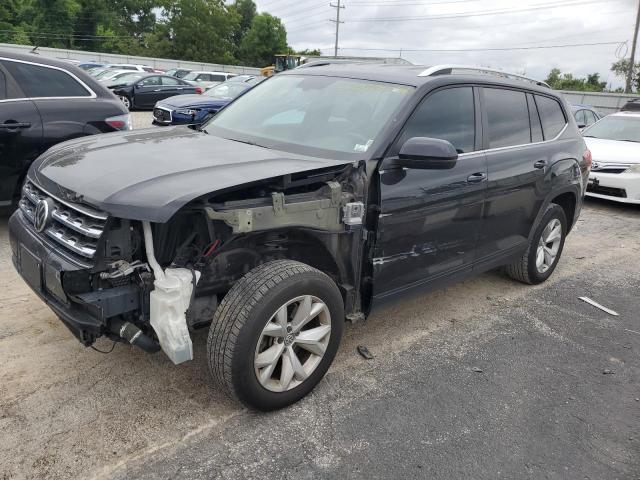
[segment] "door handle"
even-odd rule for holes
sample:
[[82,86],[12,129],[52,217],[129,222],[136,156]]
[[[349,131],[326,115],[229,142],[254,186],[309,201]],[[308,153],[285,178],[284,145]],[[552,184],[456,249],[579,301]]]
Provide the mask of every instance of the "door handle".
[[156,92],[160,92],[162,90],[160,89],[156,89],[152,91]]
[[467,183],[479,183],[485,180],[486,180],[487,176],[485,173],[480,172],[470,175],[467,179]]
[[539,160],[534,163],[534,168],[539,169],[545,169],[548,164],[547,160]]
[[7,122],[3,124],[0,124],[0,128],[8,129],[15,130],[13,129],[29,128],[31,127],[31,123],[27,122]]

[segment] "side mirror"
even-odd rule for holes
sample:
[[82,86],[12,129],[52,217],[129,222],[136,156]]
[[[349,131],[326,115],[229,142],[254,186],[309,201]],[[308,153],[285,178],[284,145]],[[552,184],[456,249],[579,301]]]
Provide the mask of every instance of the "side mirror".
[[407,140],[402,146],[398,155],[399,159],[398,164],[403,167],[419,169],[450,169],[454,167],[458,158],[458,153],[453,145],[449,142],[445,140],[426,137],[414,137]]
[[143,85],[142,83],[138,83],[134,85],[136,89],[138,89],[142,87]]
[[587,125],[584,123],[577,123],[577,125],[580,130],[584,129]]

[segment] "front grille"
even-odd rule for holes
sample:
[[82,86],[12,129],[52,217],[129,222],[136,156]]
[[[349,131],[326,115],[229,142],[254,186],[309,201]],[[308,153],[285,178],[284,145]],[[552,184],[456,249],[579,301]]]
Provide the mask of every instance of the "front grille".
[[599,185],[593,183],[589,183],[587,187],[587,192],[609,196],[620,198],[627,198],[627,194],[625,189],[616,188],[612,187],[607,187]]
[[153,115],[156,121],[165,123],[169,123],[173,120],[172,119],[171,111],[166,110],[161,108],[154,108],[153,113]]
[[[23,186],[21,199],[19,205],[21,211],[33,226],[41,233],[61,245],[67,252],[85,259],[90,259],[95,256],[99,240],[105,228],[107,216],[95,210],[58,199],[28,181]],[[36,221],[38,205],[43,202],[47,202],[48,214],[43,222],[41,217]]]

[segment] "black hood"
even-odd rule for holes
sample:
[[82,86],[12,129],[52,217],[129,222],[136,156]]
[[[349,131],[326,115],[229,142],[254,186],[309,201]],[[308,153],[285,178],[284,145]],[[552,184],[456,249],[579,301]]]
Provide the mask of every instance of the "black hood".
[[349,161],[332,160],[293,154],[229,140],[184,127],[173,127],[106,134],[86,137],[62,143],[50,149],[32,165],[29,176],[37,183],[54,195],[69,196],[67,190],[82,196],[86,202],[116,217],[165,223],[179,209],[191,200],[206,194],[264,179],[300,172],[347,164]]

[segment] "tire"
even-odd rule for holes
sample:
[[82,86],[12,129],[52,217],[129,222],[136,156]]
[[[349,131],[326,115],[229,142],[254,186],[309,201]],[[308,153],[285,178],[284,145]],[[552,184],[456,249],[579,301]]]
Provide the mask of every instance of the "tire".
[[[309,393],[323,377],[335,357],[342,334],[344,323],[343,299],[337,286],[327,275],[303,263],[287,260],[279,260],[266,263],[253,269],[238,281],[226,295],[214,314],[207,341],[209,368],[215,382],[229,394],[251,408],[266,411],[282,408],[299,400]],[[297,323],[297,311],[310,313],[312,320],[305,324]],[[299,359],[297,365],[292,357]]]
[[119,98],[123,103],[128,110],[130,111],[132,108],[132,102],[130,98],[126,96],[119,96]]
[[[559,205],[551,203],[547,208],[530,239],[527,250],[519,260],[506,267],[507,274],[512,278],[521,282],[529,284],[538,284],[544,282],[551,276],[557,265],[562,253],[567,232],[567,220],[563,209]],[[541,269],[538,255],[543,242],[542,236],[545,235],[545,239],[549,239],[551,230],[546,230],[559,225],[560,227],[560,236],[557,240],[557,244],[555,242],[549,242],[545,244],[549,256],[543,252],[544,261]],[[551,253],[556,253],[552,257]]]

